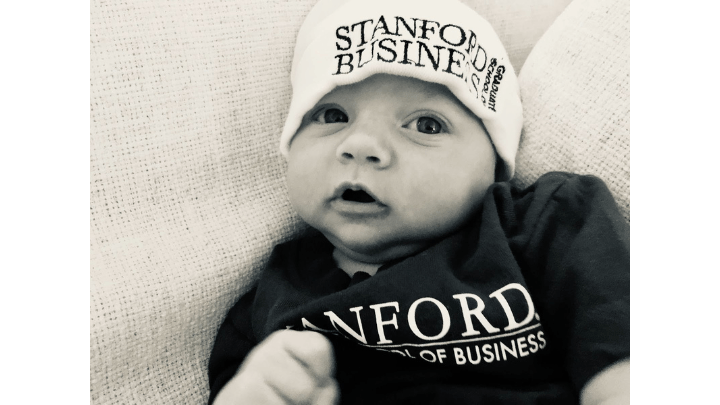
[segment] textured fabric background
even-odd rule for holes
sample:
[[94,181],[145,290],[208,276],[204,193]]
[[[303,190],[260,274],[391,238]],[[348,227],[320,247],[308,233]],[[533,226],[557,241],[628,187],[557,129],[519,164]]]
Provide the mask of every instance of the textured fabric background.
[[[217,328],[229,307],[252,285],[275,243],[288,239],[303,229],[287,201],[284,180],[284,163],[276,147],[290,98],[289,73],[295,34],[314,1],[223,0],[191,0],[180,3],[157,0],[91,0],[91,159],[91,249],[90,368],[91,401],[95,404],[202,404],[207,398],[206,364]],[[495,27],[506,46],[517,71],[535,43],[569,0],[474,0],[467,2],[484,15]]]
[[307,2],[229,1],[92,1],[91,5],[91,371],[91,402],[99,404],[199,404],[207,400],[206,364],[217,327],[232,302],[249,287],[274,243],[287,237],[299,228],[284,193],[283,166],[276,143],[290,93],[287,81],[294,33],[311,5]]
[[629,21],[629,0],[574,0],[557,19],[533,49],[520,74],[520,84],[524,110],[524,129],[516,162],[517,166],[516,181],[522,185],[529,185],[542,174],[554,170],[597,175],[603,179],[613,193],[626,220],[630,221],[630,145],[629,42],[630,38]]

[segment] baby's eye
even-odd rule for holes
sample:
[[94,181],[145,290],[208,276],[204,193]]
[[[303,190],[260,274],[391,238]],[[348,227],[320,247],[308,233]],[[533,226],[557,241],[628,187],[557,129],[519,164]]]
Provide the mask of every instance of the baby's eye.
[[419,132],[430,134],[437,134],[442,132],[443,128],[441,124],[436,119],[429,117],[424,116],[417,119],[416,127]]
[[344,112],[339,109],[335,108],[330,108],[320,111],[317,115],[315,119],[320,122],[325,124],[338,123],[344,123],[348,122],[348,116]]

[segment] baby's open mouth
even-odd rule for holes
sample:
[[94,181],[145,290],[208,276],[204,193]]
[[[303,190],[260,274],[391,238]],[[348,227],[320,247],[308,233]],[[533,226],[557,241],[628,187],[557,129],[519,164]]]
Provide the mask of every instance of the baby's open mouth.
[[389,214],[390,208],[381,201],[372,191],[359,183],[346,182],[337,187],[330,202],[331,207],[339,214],[351,218],[357,218],[384,217]]
[[346,201],[356,202],[363,203],[373,203],[377,201],[364,190],[355,190],[347,189],[342,193],[341,198]]

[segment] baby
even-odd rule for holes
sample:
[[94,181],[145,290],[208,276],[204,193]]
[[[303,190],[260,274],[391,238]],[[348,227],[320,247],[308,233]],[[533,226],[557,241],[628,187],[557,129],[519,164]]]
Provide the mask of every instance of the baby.
[[276,247],[257,285],[233,307],[219,330],[209,365],[212,404],[562,404],[629,403],[629,232],[607,187],[595,177],[551,172],[523,191],[509,185],[523,121],[517,79],[503,47],[490,25],[472,10],[455,0],[432,2],[381,0],[320,0],[307,17],[299,33],[292,68],[293,98],[280,145],[288,160],[287,181],[291,205],[316,232]]

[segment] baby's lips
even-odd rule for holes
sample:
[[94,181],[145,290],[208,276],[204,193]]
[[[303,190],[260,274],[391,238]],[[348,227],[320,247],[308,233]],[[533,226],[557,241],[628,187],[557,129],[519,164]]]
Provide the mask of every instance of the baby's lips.
[[335,189],[333,195],[333,199],[342,199],[344,193],[348,190],[365,192],[368,195],[373,199],[376,204],[382,204],[382,201],[366,186],[361,183],[344,182]]

